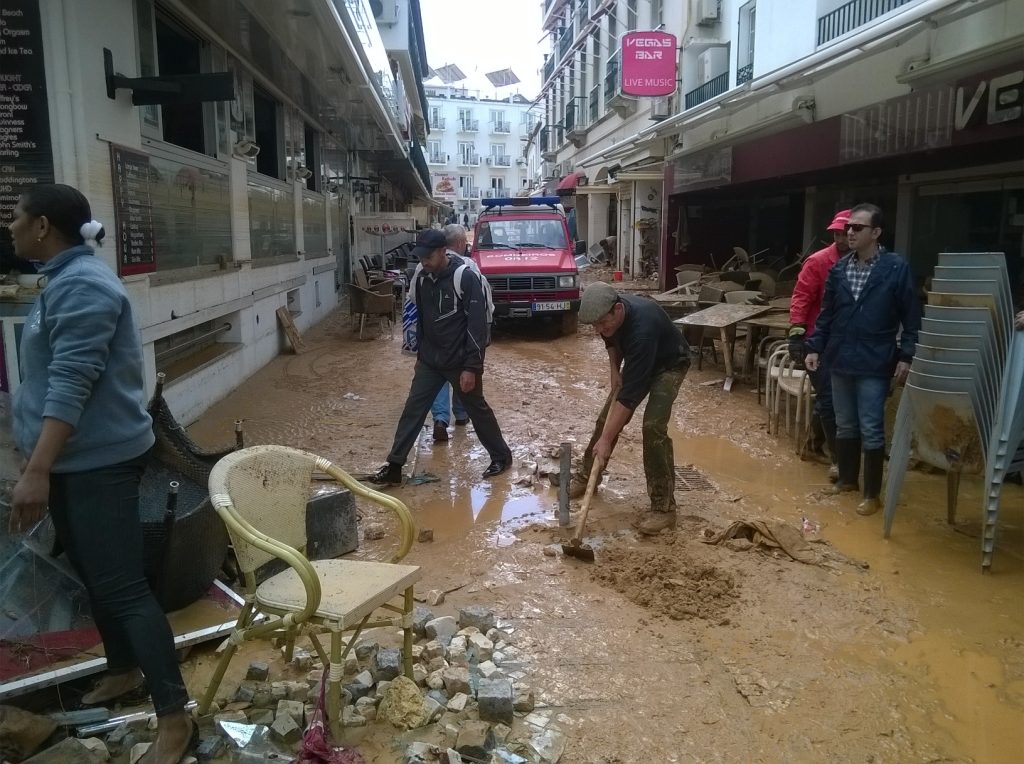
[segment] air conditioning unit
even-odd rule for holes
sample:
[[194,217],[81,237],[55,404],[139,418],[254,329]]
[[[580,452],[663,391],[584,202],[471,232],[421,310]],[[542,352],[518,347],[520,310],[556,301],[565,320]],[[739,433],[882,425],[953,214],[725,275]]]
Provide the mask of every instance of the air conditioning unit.
[[717,23],[720,19],[720,0],[698,0],[697,15],[699,25],[708,25]]
[[370,4],[375,20],[378,25],[393,25],[398,23],[399,17],[398,3],[394,0],[370,0]]
[[526,163],[526,159],[522,157],[517,157],[515,161],[517,166],[524,166]]
[[493,163],[493,157],[489,156],[485,158],[486,165],[491,166]]
[[717,46],[708,49],[699,54],[696,60],[697,78],[698,84],[702,85],[712,80],[719,74],[728,70],[728,49],[723,46]]
[[650,119],[655,120],[662,120],[667,119],[670,115],[670,97],[653,98],[650,113]]

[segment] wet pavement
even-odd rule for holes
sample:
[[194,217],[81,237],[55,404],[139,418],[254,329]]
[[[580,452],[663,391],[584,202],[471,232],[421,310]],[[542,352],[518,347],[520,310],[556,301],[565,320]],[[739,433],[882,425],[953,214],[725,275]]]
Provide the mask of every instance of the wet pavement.
[[[407,466],[438,480],[392,491],[411,507],[419,526],[434,530],[434,542],[416,544],[406,561],[424,567],[421,589],[449,591],[439,616],[468,604],[486,604],[516,628],[540,711],[570,735],[563,762],[693,761],[1017,761],[1024,742],[1024,490],[1013,484],[1005,489],[992,574],[980,574],[980,481],[962,480],[957,525],[946,526],[944,476],[909,472],[891,540],[881,538],[881,518],[855,515],[856,498],[823,496],[825,467],[796,459],[791,439],[766,435],[765,414],[748,386],[701,385],[723,375],[712,364],[690,374],[681,391],[672,432],[678,465],[691,465],[710,482],[702,490],[677,492],[681,518],[676,532],[651,541],[636,539],[628,524],[645,499],[638,422],[625,431],[594,505],[587,536],[598,549],[593,566],[544,553],[544,548],[568,533],[556,527],[557,491],[544,480],[517,486],[531,471],[525,461],[553,468],[552,449],[562,440],[585,443],[606,390],[607,362],[601,341],[586,327],[575,337],[558,337],[552,328],[500,328],[488,353],[485,392],[516,455],[516,469],[489,482],[478,477],[489,461],[469,428],[452,428],[449,443],[432,444],[427,428]],[[234,419],[245,419],[247,444],[279,443],[316,451],[354,474],[371,472],[384,461],[411,377],[412,360],[399,354],[400,339],[356,340],[346,315],[338,313],[306,335],[307,353],[279,357],[189,429],[204,446],[230,440]],[[784,556],[701,544],[701,535],[740,519],[779,521],[799,528],[804,517],[820,528],[821,547],[835,557],[828,565],[803,565]],[[360,745],[368,761],[399,761],[402,747],[394,732],[374,727]],[[198,654],[185,671],[193,693],[201,690],[212,656]],[[363,542],[359,556],[386,558],[391,542]],[[389,519],[363,506],[363,521]]]

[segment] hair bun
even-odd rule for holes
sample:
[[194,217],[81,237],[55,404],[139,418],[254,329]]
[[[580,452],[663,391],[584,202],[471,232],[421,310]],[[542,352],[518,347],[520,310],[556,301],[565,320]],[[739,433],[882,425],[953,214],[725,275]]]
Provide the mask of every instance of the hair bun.
[[102,224],[95,220],[91,220],[83,224],[80,228],[80,233],[87,244],[98,245],[103,237],[104,229]]

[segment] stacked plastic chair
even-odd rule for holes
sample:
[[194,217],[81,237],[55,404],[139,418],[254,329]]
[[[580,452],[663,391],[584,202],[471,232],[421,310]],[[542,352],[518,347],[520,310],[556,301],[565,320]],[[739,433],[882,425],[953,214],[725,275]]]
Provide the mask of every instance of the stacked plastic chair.
[[1002,486],[1007,473],[1024,466],[1024,332],[1014,332],[1012,302],[1003,253],[940,253],[924,312],[917,350],[898,409],[892,442],[885,499],[884,534],[888,539],[913,445],[917,458],[947,473],[947,521],[954,523],[961,474],[984,476],[985,484],[982,547],[982,570],[990,570]]

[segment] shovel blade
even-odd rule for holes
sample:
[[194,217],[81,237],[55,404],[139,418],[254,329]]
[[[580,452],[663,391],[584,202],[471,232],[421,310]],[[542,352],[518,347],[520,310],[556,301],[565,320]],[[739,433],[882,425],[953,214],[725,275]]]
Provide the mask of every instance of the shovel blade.
[[581,543],[579,540],[575,539],[568,543],[563,543],[561,546],[563,554],[587,562],[594,562],[595,558],[594,551],[589,545]]

